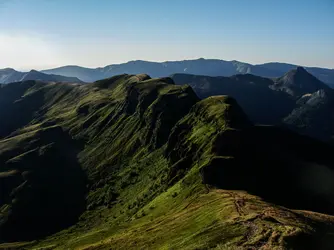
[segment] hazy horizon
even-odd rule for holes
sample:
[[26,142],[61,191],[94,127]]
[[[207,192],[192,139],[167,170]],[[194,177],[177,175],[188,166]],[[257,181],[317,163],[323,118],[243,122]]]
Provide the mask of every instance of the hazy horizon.
[[209,0],[205,2],[187,0],[180,2],[175,0],[164,2],[149,0],[138,2],[127,0],[121,2],[101,1],[97,3],[89,0],[53,1],[33,0],[29,1],[5,0],[0,3],[0,68],[10,68],[27,71],[31,69],[39,70],[71,65],[94,68],[136,60],[153,61],[157,62],[187,60],[202,58],[227,60],[235,60],[252,64],[260,64],[270,62],[278,62],[315,67],[334,68],[334,1],[330,0],[316,1],[289,1],[269,2],[257,0],[250,3],[244,0],[238,1],[227,1]]
[[136,61],[141,61],[157,63],[172,62],[203,59],[208,60],[215,60],[232,61],[236,61],[244,63],[248,63],[252,65],[260,65],[268,63],[279,63],[296,65],[304,67],[326,68],[327,69],[334,70],[334,68],[325,67],[321,67],[316,65],[303,65],[295,63],[287,62],[268,61],[260,63],[254,63],[237,60],[231,59],[233,60],[228,60],[221,58],[209,58],[202,57],[198,58],[190,58],[182,60],[169,60],[155,61],[149,60],[135,59],[127,61],[116,63],[111,63],[104,65],[100,65],[95,67],[82,65],[70,64],[66,64],[53,67],[39,68],[20,68],[6,67],[0,68],[0,69],[11,68],[17,71],[21,71],[26,72],[33,70],[41,71],[46,70],[64,67],[75,66],[92,69],[101,68],[112,65],[124,64],[129,62]]

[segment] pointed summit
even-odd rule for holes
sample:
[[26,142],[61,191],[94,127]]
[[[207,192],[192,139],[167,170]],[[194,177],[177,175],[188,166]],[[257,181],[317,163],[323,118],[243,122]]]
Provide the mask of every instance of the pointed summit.
[[296,72],[299,73],[307,73],[308,75],[308,73],[305,69],[304,67],[299,66],[296,68]]
[[298,67],[288,72],[283,76],[275,80],[275,84],[271,87],[276,90],[284,91],[293,96],[299,97],[303,95],[313,93],[321,89],[327,90],[329,87],[304,69],[303,67]]
[[[305,78],[304,80],[308,79],[309,81],[312,77],[312,80],[315,79],[317,80],[314,76],[307,71],[303,67],[299,66],[295,69],[293,69],[287,72],[283,77],[283,78],[286,77],[290,79],[295,81],[296,80],[300,80],[301,78]],[[298,78],[300,79],[295,79]]]

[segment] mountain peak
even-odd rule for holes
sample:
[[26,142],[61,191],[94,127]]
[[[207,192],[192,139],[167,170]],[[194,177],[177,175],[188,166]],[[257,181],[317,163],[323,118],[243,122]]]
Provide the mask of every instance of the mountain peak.
[[303,82],[310,81],[315,82],[323,84],[323,83],[306,70],[304,67],[299,66],[295,69],[291,70],[286,73],[283,77],[287,76],[288,78],[292,78],[293,82],[300,81],[305,81]]
[[299,73],[305,73],[309,74],[305,69],[304,67],[299,66],[296,68],[296,72]]
[[324,83],[319,80],[303,68],[298,66],[296,69],[291,70],[281,77],[277,79],[273,87],[273,89],[284,91],[293,96],[299,97],[306,94],[313,93],[321,89],[328,89],[329,87]]
[[15,72],[17,71],[12,68],[3,68],[5,69],[0,69],[0,72]]

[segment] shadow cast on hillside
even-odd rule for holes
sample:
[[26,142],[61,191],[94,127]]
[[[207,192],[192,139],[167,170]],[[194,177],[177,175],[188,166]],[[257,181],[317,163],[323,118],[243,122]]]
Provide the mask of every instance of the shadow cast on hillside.
[[0,207],[5,204],[9,205],[9,210],[4,219],[0,219],[0,239],[6,242],[17,241],[27,241],[43,237],[59,231],[76,223],[85,208],[86,179],[85,175],[78,162],[77,155],[83,145],[72,140],[70,136],[59,127],[54,127],[38,133],[35,139],[38,147],[9,160],[6,163],[0,162],[5,168],[15,170],[12,175],[0,177],[0,182],[1,198]]
[[[221,189],[238,190],[243,190],[261,197],[268,201],[294,209],[308,210],[330,214],[334,214],[334,165],[331,156],[333,148],[327,145],[312,139],[295,134],[291,132],[272,127],[263,127],[259,126],[241,131],[231,131],[223,132],[217,140],[214,149],[217,153],[218,157],[214,157],[202,170],[202,174],[203,182]],[[225,158],[231,154],[234,158]]]

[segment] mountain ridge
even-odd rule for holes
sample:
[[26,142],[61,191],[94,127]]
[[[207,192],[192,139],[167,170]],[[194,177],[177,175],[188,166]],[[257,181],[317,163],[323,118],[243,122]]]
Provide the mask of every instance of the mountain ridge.
[[[279,63],[280,64],[275,63],[255,64],[255,65],[234,60],[228,61],[217,59],[207,59],[202,58],[193,60],[175,61],[155,62],[139,60],[131,61],[125,63],[108,65],[104,67],[92,68],[88,68],[77,66],[65,66],[53,69],[41,70],[45,73],[52,73],[69,76],[74,76],[84,81],[89,82],[124,73],[133,74],[147,73],[153,77],[166,77],[175,73],[186,73],[199,75],[216,76],[229,76],[241,73],[249,73],[265,77],[280,77],[290,70],[297,67],[298,65]],[[310,73],[314,75],[320,80],[333,87],[334,85],[334,70],[332,69],[311,67],[305,67]]]
[[171,76],[175,83],[180,85],[189,84],[194,90],[200,98],[223,94],[233,96],[238,102],[242,108],[253,122],[259,124],[275,125],[287,127],[300,133],[312,136],[332,143],[334,132],[334,125],[332,116],[330,110],[334,108],[334,90],[313,76],[303,68],[299,68],[291,70],[281,77],[272,79],[248,74],[235,75],[230,77],[215,77],[184,74],[175,74]]
[[[333,216],[310,211],[334,214],[334,187],[330,182],[334,167],[331,146],[310,138],[273,127],[254,126],[234,98],[225,95],[215,96],[200,100],[189,85],[176,86],[171,78],[152,78],[147,75],[131,75],[123,74],[88,84],[56,84],[34,81],[10,83],[0,88],[0,100],[7,105],[0,105],[0,119],[16,114],[6,130],[0,130],[0,185],[2,189],[0,204],[0,250],[22,246],[26,249],[46,248],[53,249],[103,249],[112,247],[118,249],[157,249],[166,247],[178,249],[237,248],[326,249],[333,244]],[[58,211],[67,211],[68,218]]]
[[60,75],[52,74],[45,74],[39,71],[33,70],[32,70],[28,72],[20,72],[15,70],[11,68],[7,68],[5,69],[1,69],[0,72],[0,84],[7,84],[13,82],[18,82],[30,80],[36,80],[52,82],[63,82],[82,83],[82,81],[75,77],[68,77]]
[[321,89],[327,90],[330,88],[308,72],[302,67],[297,67],[297,68],[289,71],[283,76],[276,79],[274,85],[271,87],[274,89],[287,92],[290,96],[301,96],[306,94],[313,93]]

